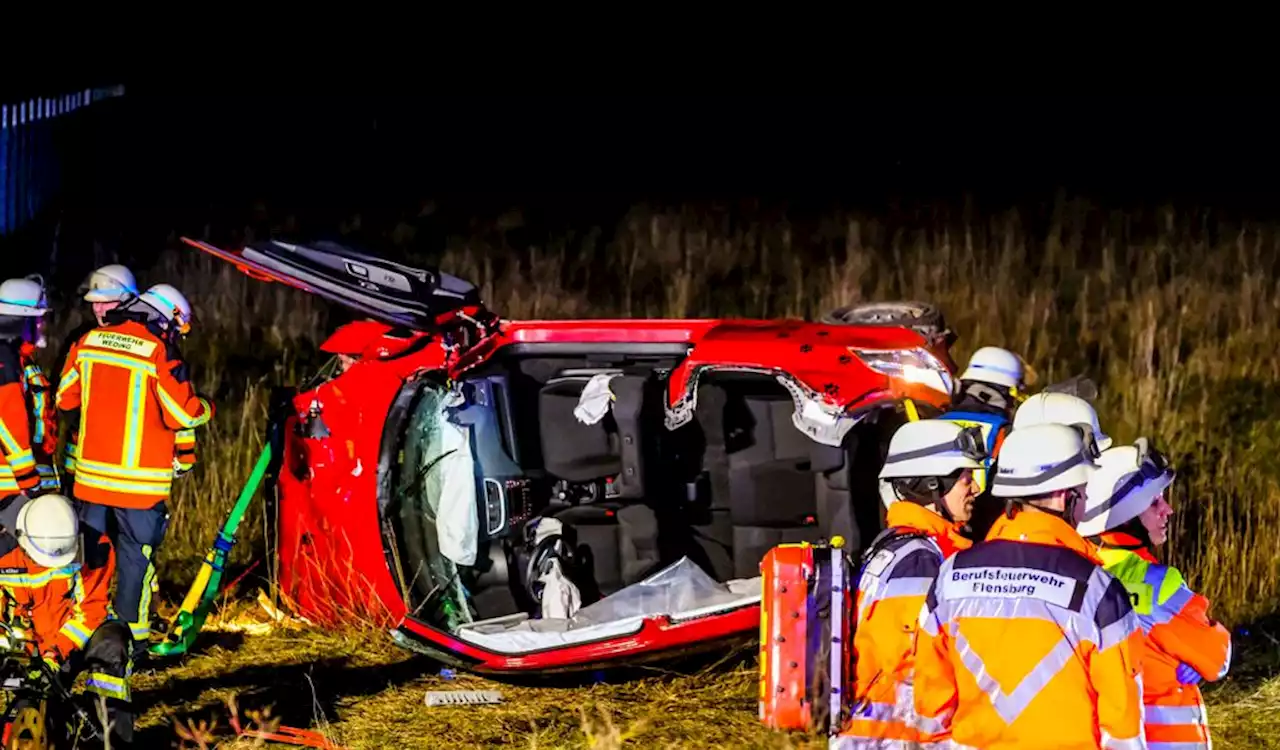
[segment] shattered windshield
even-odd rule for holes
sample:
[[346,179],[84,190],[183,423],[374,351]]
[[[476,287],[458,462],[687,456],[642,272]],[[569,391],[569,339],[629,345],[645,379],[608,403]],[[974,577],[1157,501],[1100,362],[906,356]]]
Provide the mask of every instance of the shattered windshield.
[[450,392],[428,386],[414,410],[405,436],[398,494],[401,499],[400,518],[404,536],[404,548],[409,559],[404,562],[413,590],[417,616],[450,631],[473,620],[459,568],[475,564],[478,532],[475,473],[469,431],[448,419],[454,399]]

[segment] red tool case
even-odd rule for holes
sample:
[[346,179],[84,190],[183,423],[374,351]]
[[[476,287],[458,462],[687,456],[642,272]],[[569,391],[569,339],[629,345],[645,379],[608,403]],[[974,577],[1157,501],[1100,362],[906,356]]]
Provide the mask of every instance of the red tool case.
[[844,692],[851,673],[854,570],[839,538],[832,545],[784,544],[769,550],[761,564],[763,594],[761,612],[759,720],[773,729],[810,731],[820,729],[836,732],[848,710]]

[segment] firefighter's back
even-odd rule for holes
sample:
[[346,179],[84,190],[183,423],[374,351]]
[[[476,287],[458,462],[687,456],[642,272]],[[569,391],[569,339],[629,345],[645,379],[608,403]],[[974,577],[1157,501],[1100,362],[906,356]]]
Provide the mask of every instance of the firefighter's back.
[[73,366],[80,381],[81,401],[75,493],[79,499],[121,507],[148,507],[169,495],[173,474],[175,430],[166,423],[165,414],[185,411],[181,406],[164,402],[173,397],[157,385],[157,380],[175,373],[165,371],[171,362],[166,342],[144,324],[134,319],[98,327],[85,334],[75,349]]
[[956,708],[951,736],[958,745],[988,748],[1011,747],[1097,748],[1102,746],[1098,700],[1098,681],[1132,680],[1135,672],[1111,668],[1094,658],[1100,652],[1112,652],[1135,631],[1123,586],[1089,559],[1069,548],[999,539],[959,553],[942,566],[933,610],[942,622],[952,624],[946,663],[955,672]]

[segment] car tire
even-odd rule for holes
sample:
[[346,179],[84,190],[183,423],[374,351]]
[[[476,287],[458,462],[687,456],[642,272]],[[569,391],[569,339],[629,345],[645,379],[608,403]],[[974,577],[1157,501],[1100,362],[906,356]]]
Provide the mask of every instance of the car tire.
[[948,331],[944,315],[936,305],[920,301],[891,301],[863,303],[841,307],[824,314],[820,322],[833,325],[886,326],[904,326],[915,330],[928,338],[945,335]]

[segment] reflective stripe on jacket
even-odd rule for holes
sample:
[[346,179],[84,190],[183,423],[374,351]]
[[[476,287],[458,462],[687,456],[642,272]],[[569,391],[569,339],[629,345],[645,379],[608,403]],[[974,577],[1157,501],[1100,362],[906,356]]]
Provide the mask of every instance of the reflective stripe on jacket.
[[945,560],[922,609],[916,659],[915,698],[919,715],[939,721],[946,729],[929,740],[951,739],[958,746],[986,748],[1144,748],[1140,663],[1144,637],[1123,585],[1100,566],[1093,547],[1058,517],[1032,508],[998,518],[986,541]]
[[14,339],[0,340],[0,498],[15,495],[21,492],[35,490],[40,482],[31,435],[31,416],[27,404],[24,368],[18,342]]
[[[921,607],[944,558],[971,545],[941,516],[914,503],[901,501],[889,506],[886,526],[895,534],[882,543],[860,572],[856,597],[856,622],[854,634],[854,675],[852,716],[840,730],[840,739],[852,747],[866,748],[882,746],[873,740],[886,740],[885,746],[921,741],[921,722],[916,715],[912,688],[915,638]],[[924,728],[935,733],[939,728],[925,722]],[[922,532],[926,537],[912,536]]]
[[25,342],[20,349],[21,363],[23,370],[23,385],[30,417],[31,443],[40,479],[40,489],[54,492],[59,488],[57,476],[53,469],[57,444],[58,428],[50,383],[43,370],[34,359],[34,346]]
[[[96,321],[92,317],[72,330],[64,341],[54,371],[61,380],[67,370],[66,365],[71,359],[71,354],[78,342],[88,333],[97,327]],[[63,422],[67,424],[68,430],[65,442],[63,466],[67,474],[74,474],[77,449],[77,440],[79,433],[79,411],[69,415]],[[58,388],[60,391],[61,385],[60,379]]]
[[108,616],[108,578],[100,575],[87,584],[80,572],[80,563],[75,563],[59,568],[46,568],[35,562],[10,538],[5,546],[10,550],[0,557],[0,584],[15,601],[21,615],[30,618],[40,652],[54,650],[64,659],[73,651],[84,647],[92,634]]
[[1217,681],[1226,675],[1231,661],[1231,636],[1226,628],[1208,617],[1209,601],[1188,588],[1178,569],[1158,563],[1150,552],[1132,535],[1109,531],[1101,536],[1099,553],[1106,568],[1125,585],[1147,639],[1143,660],[1144,707],[1148,745],[1152,748],[1207,748],[1211,744],[1206,712],[1199,685],[1179,683],[1177,672],[1180,662],[1191,666],[1204,680]]
[[169,496],[173,478],[177,431],[197,428],[212,418],[213,406],[196,394],[186,374],[186,366],[177,353],[159,334],[137,320],[127,320],[90,331],[73,347],[58,384],[57,403],[59,410],[80,410],[79,436],[77,441],[75,495],[82,500],[118,507],[147,508]]
[[178,430],[175,436],[175,469],[189,470],[196,464],[196,441],[194,429]]

